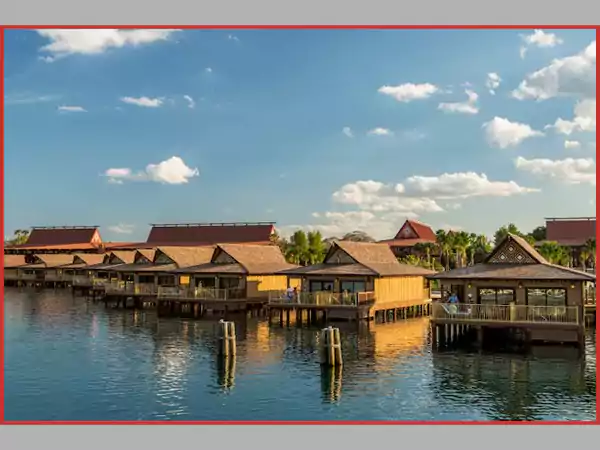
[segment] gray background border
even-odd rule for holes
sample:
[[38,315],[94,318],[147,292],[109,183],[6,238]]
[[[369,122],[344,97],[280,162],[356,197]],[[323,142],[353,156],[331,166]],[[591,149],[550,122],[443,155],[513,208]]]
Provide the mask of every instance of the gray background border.
[[281,0],[218,0],[195,2],[187,0],[170,0],[166,2],[144,2],[137,0],[104,0],[100,2],[87,2],[79,0],[21,0],[4,2],[0,22],[5,25],[88,25],[131,24],[138,25],[177,24],[181,25],[216,24],[230,25],[237,24],[301,24],[355,25],[360,24],[475,25],[499,24],[506,25],[593,25],[594,17],[598,25],[600,16],[598,3],[588,0],[571,0],[564,2],[553,0],[504,0],[500,3],[477,0],[419,0],[415,1],[381,0],[358,1],[322,0],[304,0],[296,2]]
[[[592,20],[600,17],[600,6],[588,0],[572,0],[567,3],[549,0],[505,0],[500,4],[474,0],[421,0],[410,2],[372,0],[365,2],[310,0],[294,3],[278,0],[242,1],[224,0],[199,2],[171,0],[167,3],[117,0],[106,0],[94,3],[72,0],[21,0],[17,2],[4,2],[0,22],[6,25],[60,25],[161,24],[169,25],[222,24],[287,24],[292,25],[335,24],[474,25],[502,24],[507,25],[590,25]],[[417,448],[503,449],[525,447],[563,450],[573,446],[594,448],[600,440],[598,426],[475,426],[466,430],[459,426],[437,426],[431,429],[427,426],[326,426],[280,426],[276,427],[242,426],[224,428],[220,426],[115,426],[111,427],[85,426],[0,426],[0,447],[9,450],[34,449],[88,450],[118,448],[151,450],[178,447],[222,447],[291,449],[312,446],[343,446],[347,448],[367,448],[377,445]]]

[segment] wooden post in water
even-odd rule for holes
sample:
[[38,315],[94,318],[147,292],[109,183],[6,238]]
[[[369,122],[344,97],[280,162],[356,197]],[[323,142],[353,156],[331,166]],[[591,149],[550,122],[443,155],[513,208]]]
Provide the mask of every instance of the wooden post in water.
[[328,366],[339,366],[343,365],[343,360],[342,355],[340,333],[338,328],[333,328],[332,326],[322,329],[320,342],[321,346],[321,364]]
[[236,356],[236,343],[235,322],[227,322],[221,319],[218,324],[219,353],[223,356]]

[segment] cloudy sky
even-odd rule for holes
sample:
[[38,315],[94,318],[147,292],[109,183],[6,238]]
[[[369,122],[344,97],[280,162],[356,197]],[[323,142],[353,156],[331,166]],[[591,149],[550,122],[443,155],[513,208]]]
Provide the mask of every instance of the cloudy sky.
[[5,231],[36,225],[102,225],[105,240],[134,240],[146,238],[149,223],[216,221],[276,221],[285,234],[299,228],[318,229],[330,237],[359,228],[378,238],[391,237],[406,218],[417,218],[437,228],[459,228],[489,234],[509,220],[526,230],[542,224],[545,216],[595,216],[596,46],[594,30],[501,30],[497,31],[355,30],[7,30],[5,41]]

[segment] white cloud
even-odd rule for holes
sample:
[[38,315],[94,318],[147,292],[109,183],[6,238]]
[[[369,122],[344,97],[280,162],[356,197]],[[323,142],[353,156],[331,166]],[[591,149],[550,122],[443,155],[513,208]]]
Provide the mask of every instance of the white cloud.
[[105,171],[103,176],[107,177],[110,183],[122,184],[125,181],[150,181],[165,184],[183,184],[188,183],[189,179],[199,175],[198,169],[188,167],[180,157],[174,156],[157,164],[148,164],[143,171],[134,172],[129,168],[111,168]]
[[205,70],[206,73],[212,73],[213,71],[214,70],[210,67],[206,67]]
[[445,173],[439,176],[413,176],[406,179],[404,183],[406,192],[415,195],[425,196],[437,199],[463,199],[475,197],[505,197],[529,193],[539,191],[536,189],[522,187],[513,181],[492,181],[488,179],[487,175],[473,172],[463,172],[459,173]]
[[596,132],[596,99],[585,99],[577,103],[574,109],[574,117],[572,121],[560,118],[556,120],[555,124],[546,126],[546,128],[554,128],[559,133],[566,135],[570,135],[576,132]]
[[489,145],[498,147],[503,149],[516,146],[528,138],[543,136],[543,132],[532,129],[529,125],[516,122],[511,122],[505,118],[501,118],[496,116],[490,121],[485,123],[483,126],[487,140]]
[[159,29],[155,30],[147,29],[128,30],[110,29],[46,29],[42,30],[36,30],[38,34],[50,41],[50,43],[42,47],[40,51],[49,55],[41,57],[47,62],[51,62],[59,58],[74,54],[97,54],[102,53],[111,48],[136,47],[154,42],[167,40],[177,30],[169,29]]
[[4,105],[21,105],[52,102],[61,98],[57,95],[39,95],[23,93],[18,94],[8,94],[4,96]]
[[354,134],[351,128],[349,127],[345,127],[342,129],[342,133],[346,136],[350,138],[353,138],[354,136]]
[[56,109],[60,112],[87,112],[87,110],[80,106],[69,106],[63,105],[65,106],[60,106]]
[[188,95],[184,95],[183,97],[188,103],[188,107],[191,109],[195,108],[196,103],[192,97]]
[[478,174],[470,171],[462,173],[445,173],[438,176],[412,176],[397,184],[387,184],[371,180],[358,181],[344,185],[332,195],[334,202],[342,204],[355,206],[362,210],[377,212],[395,212],[410,213],[416,215],[426,212],[440,212],[444,210],[436,200],[465,199],[475,197],[505,197],[529,193],[538,191],[535,189],[522,187],[513,181],[492,181],[484,174]]
[[548,48],[554,47],[558,45],[563,43],[563,40],[553,33],[547,33],[540,29],[536,29],[532,34],[528,35],[521,35],[521,38],[524,44],[520,48],[520,57],[524,58],[529,47]]
[[478,94],[471,90],[467,89],[465,92],[468,98],[465,102],[447,103],[440,103],[437,108],[445,112],[453,113],[472,114],[476,114],[480,111],[476,104],[478,99]]
[[135,227],[134,225],[120,223],[120,224],[109,226],[108,228],[111,232],[119,234],[130,234],[134,231]]
[[232,40],[233,41],[238,42],[240,41],[238,37],[232,34],[230,34],[227,36],[228,40]]
[[521,82],[518,88],[511,93],[513,97],[520,100],[529,99],[543,100],[560,96],[571,96],[585,98],[596,98],[596,41],[594,40],[586,49],[576,55],[554,60],[547,66],[527,76],[525,80]]
[[489,91],[490,95],[495,95],[496,88],[497,89],[500,85],[502,80],[498,74],[493,72],[487,74],[487,78],[485,84]]
[[143,96],[138,98],[132,97],[122,97],[120,100],[125,103],[142,107],[155,108],[162,106],[165,100],[161,98],[151,98]]
[[369,130],[367,134],[377,136],[390,136],[394,134],[388,129],[380,127],[378,127],[373,129]]
[[581,147],[581,143],[579,141],[575,141],[565,140],[564,145],[565,149],[574,149],[579,148]]
[[378,89],[379,93],[390,96],[397,100],[397,101],[406,103],[417,100],[427,99],[441,90],[435,85],[428,83],[418,84],[407,83],[395,86],[384,85]]
[[519,156],[515,161],[517,169],[545,178],[555,179],[570,184],[587,184],[596,185],[596,167],[594,158],[568,158],[561,160],[539,159],[533,159],[529,160]]

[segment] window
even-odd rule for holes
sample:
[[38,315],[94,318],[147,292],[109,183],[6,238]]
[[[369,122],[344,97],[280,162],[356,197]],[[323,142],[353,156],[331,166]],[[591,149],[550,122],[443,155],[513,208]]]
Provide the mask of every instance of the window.
[[333,292],[334,286],[334,282],[332,281],[311,281],[310,284],[310,292],[314,292],[331,291]]
[[366,290],[366,283],[363,281],[342,281],[341,284],[341,292],[347,291],[348,292],[352,293],[361,292],[365,292]]
[[566,289],[559,289],[537,288],[539,289],[528,288],[526,291],[526,296],[527,304],[531,306],[566,306],[566,302],[567,296]]
[[155,279],[154,275],[140,275],[139,278],[139,283],[143,283],[146,284],[146,283],[150,284],[154,284],[155,280]]
[[481,288],[478,292],[478,303],[483,304],[507,305],[515,301],[515,293],[514,289],[498,288]]

